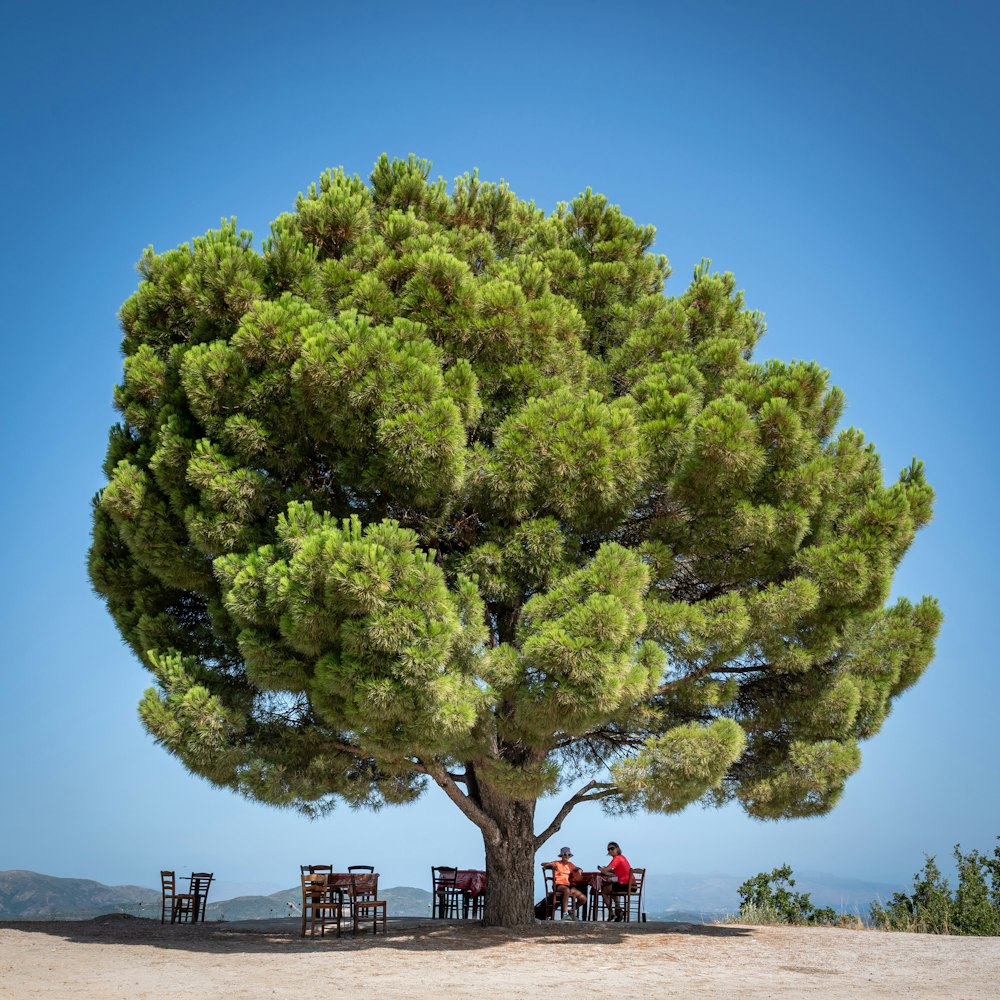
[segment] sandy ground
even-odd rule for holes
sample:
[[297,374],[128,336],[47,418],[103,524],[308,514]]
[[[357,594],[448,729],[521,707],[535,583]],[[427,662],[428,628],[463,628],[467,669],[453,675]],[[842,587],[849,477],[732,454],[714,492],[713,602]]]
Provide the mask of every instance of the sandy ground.
[[298,921],[280,920],[172,926],[138,918],[104,917],[82,922],[0,922],[0,998],[70,997],[82,1000],[204,998],[300,998],[305,995],[367,995],[388,1000],[479,997],[534,998],[544,995],[662,998],[790,998],[794,997],[937,998],[969,1000],[1000,997],[1000,938],[963,938],[841,930],[650,923],[629,925],[546,923],[518,932],[482,928],[474,924],[411,919],[389,920],[388,933],[300,938]]

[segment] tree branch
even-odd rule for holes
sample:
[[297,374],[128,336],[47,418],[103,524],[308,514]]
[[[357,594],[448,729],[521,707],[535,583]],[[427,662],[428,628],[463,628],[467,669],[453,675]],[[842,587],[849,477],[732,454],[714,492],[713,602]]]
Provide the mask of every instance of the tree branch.
[[[564,803],[548,826],[534,838],[534,846],[536,851],[553,835],[561,828],[562,823],[577,804],[587,801],[591,801],[609,796],[618,790],[614,787],[591,780]],[[602,791],[592,795],[587,794],[594,789],[602,789]]]
[[764,672],[772,668],[771,664],[766,663],[755,666],[731,667],[708,665],[696,669],[687,674],[664,683],[654,692],[654,697],[666,694],[680,686],[686,682],[715,674],[738,674]]
[[[435,777],[432,772],[423,762],[416,758],[401,757],[393,759],[397,762],[404,764],[415,772]],[[330,741],[334,748],[360,758],[379,759],[365,753],[361,747],[336,741]],[[441,770],[452,782],[465,784],[467,780],[465,774],[450,772]]]
[[597,801],[619,794],[620,790],[617,786],[610,786],[599,792],[584,796],[578,801],[585,802]]
[[501,834],[499,828],[496,823],[457,786],[455,778],[445,769],[436,765],[419,762],[424,773],[428,774],[444,791],[447,795],[466,817],[472,821],[486,835],[499,842]]
[[565,749],[583,743],[591,744],[595,741],[606,743],[615,749],[641,747],[645,741],[642,736],[602,727],[602,728],[593,729],[583,734],[562,738],[555,745],[554,749]]

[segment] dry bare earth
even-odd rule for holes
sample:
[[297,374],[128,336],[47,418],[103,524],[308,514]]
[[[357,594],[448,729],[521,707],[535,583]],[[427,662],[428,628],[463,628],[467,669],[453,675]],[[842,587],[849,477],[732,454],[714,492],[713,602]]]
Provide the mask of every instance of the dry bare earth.
[[575,996],[788,998],[792,997],[941,998],[968,1000],[1000,996],[1000,939],[942,937],[862,931],[657,923],[626,925],[549,923],[518,932],[418,919],[390,920],[388,934],[301,939],[296,920],[166,926],[149,920],[108,916],[80,922],[0,922],[0,998],[71,997],[83,1000],[203,998],[299,998],[303,995],[368,994],[389,1000],[502,996],[516,1000],[569,993]]

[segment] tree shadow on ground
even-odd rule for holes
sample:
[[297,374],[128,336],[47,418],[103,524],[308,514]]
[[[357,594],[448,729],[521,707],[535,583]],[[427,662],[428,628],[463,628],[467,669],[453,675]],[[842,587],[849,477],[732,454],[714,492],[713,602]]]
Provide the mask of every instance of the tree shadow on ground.
[[707,925],[677,922],[657,922],[625,924],[585,922],[540,922],[529,928],[485,928],[472,921],[447,921],[424,918],[389,918],[387,932],[373,935],[370,928],[353,935],[349,925],[338,939],[335,928],[328,926],[325,936],[300,937],[300,920],[292,918],[231,922],[214,922],[192,925],[161,925],[159,921],[122,915],[107,915],[84,921],[0,921],[0,928],[54,936],[74,943],[127,946],[134,945],[182,951],[228,953],[311,953],[322,951],[350,953],[358,951],[411,952],[473,951],[494,948],[516,942],[585,949],[625,943],[652,945],[659,939],[666,945],[678,937],[748,938],[751,928],[728,925]]

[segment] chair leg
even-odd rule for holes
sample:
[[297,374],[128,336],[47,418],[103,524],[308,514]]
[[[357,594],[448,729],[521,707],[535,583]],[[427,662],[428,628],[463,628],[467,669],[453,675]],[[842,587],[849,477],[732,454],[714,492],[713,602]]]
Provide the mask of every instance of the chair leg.
[[192,902],[189,897],[181,896],[177,896],[174,900],[171,912],[171,924],[186,922],[187,919],[193,922],[194,918],[192,908]]
[[366,925],[369,917],[372,921],[372,931],[374,936],[378,931],[379,915],[381,910],[382,930],[384,935],[386,931],[386,906],[384,901],[376,901],[360,905],[356,900],[354,906],[354,916],[352,933],[356,934],[360,925],[363,921]]

